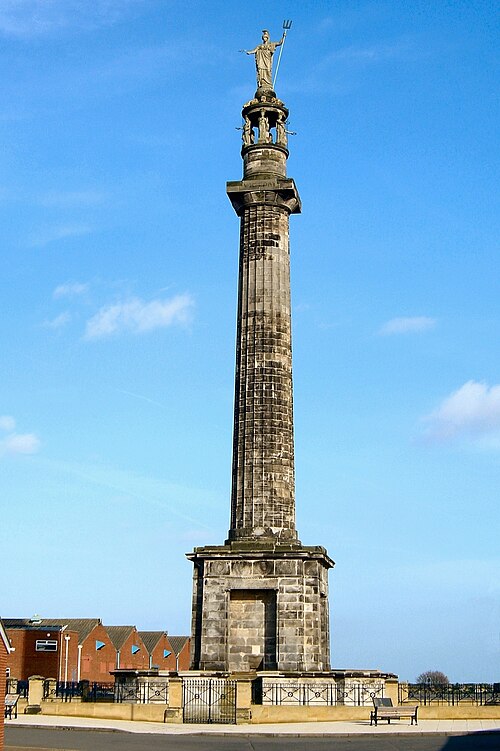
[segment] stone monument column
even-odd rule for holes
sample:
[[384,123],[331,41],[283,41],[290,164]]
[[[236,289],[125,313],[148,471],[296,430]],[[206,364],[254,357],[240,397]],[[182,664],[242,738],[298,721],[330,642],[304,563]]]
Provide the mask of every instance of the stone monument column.
[[288,110],[270,86],[273,51],[280,43],[271,43],[267,31],[263,33],[263,43],[250,52],[256,55],[258,88],[253,99],[243,106],[242,149],[243,179],[227,183],[227,193],[240,222],[238,304],[231,507],[230,527],[225,545],[198,547],[188,557],[194,564],[191,668],[198,670],[219,671],[276,670],[287,672],[326,671],[330,669],[329,642],[328,571],[334,564],[322,546],[303,546],[296,535],[295,511],[290,278],[289,215],[300,213],[301,203],[294,181],[286,176]]
[[243,180],[227,184],[227,193],[240,220],[240,252],[238,298],[231,518],[228,540],[273,540],[277,542],[296,542],[295,514],[293,415],[290,282],[289,215],[300,212],[300,199],[293,180],[285,178],[288,153],[283,136],[278,140],[277,122],[286,122],[288,111],[276,97],[263,96],[244,106],[242,116],[254,135],[242,146]]

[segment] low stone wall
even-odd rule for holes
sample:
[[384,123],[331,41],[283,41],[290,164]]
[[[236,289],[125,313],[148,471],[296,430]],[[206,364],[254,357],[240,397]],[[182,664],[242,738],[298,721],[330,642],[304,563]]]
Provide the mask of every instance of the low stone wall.
[[88,717],[92,718],[152,722],[164,722],[166,705],[150,704],[135,704],[127,703],[119,704],[111,703],[63,702],[51,701],[42,703],[42,715],[55,715],[63,717]]
[[[215,717],[232,719],[239,723],[263,724],[267,723],[324,722],[346,721],[368,723],[374,699],[382,694],[392,699],[394,705],[398,705],[398,682],[391,677],[382,682],[375,676],[352,677],[342,676],[342,680],[332,681],[331,676],[304,676],[299,680],[295,677],[280,675],[256,677],[251,673],[234,676],[228,681],[234,693],[236,682],[235,704],[220,706],[217,702],[219,684],[225,682],[225,677],[213,679],[209,675],[193,677],[189,674],[168,677],[168,689],[162,684],[162,703],[142,703],[146,694],[139,696],[134,689],[128,701],[117,702],[97,701],[82,701],[73,697],[71,701],[57,700],[55,691],[50,694],[50,699],[43,699],[43,679],[39,677],[30,678],[29,700],[19,700],[19,713],[36,709],[47,715],[154,722],[183,723],[183,700],[188,709],[195,712],[186,719],[196,722],[211,721]],[[458,705],[438,704],[419,706],[418,717],[423,720],[437,720],[500,719],[500,705],[480,705],[464,701]],[[215,697],[215,701],[207,703],[203,697],[199,706],[191,701],[205,692],[197,684],[217,683],[215,688],[208,688],[208,696]],[[214,712],[204,717],[206,705]],[[227,700],[227,692],[224,688],[223,694]],[[408,705],[418,703],[409,701]]]
[[[455,720],[482,719],[500,719],[500,705],[480,706],[472,704],[468,704],[464,702],[457,706],[444,705],[436,706],[419,706],[418,713],[418,718],[424,720],[429,719],[451,719]],[[406,703],[411,704],[411,702]]]
[[292,706],[252,705],[250,722],[254,724],[277,723],[351,721],[366,721],[370,714],[369,708],[365,707],[331,706]]
[[[340,721],[369,722],[370,707],[328,706],[287,706],[251,705],[249,722],[253,724],[305,722],[329,722]],[[163,723],[166,709],[166,705],[152,705],[99,703],[59,702],[50,701],[42,703],[42,714],[64,717],[93,717],[103,719],[131,720]],[[452,719],[456,720],[481,719],[500,719],[500,706],[477,706],[465,704],[461,706],[443,706],[419,707],[418,715],[419,719]],[[180,715],[177,721],[182,720]]]
[[[354,722],[368,722],[370,717],[370,707],[326,706],[260,706],[252,705],[251,710],[251,723],[260,724],[264,723],[325,722],[345,721]],[[455,720],[484,719],[500,719],[500,706],[465,706],[449,706],[419,707],[418,718],[423,720],[438,719],[442,720],[451,719]]]

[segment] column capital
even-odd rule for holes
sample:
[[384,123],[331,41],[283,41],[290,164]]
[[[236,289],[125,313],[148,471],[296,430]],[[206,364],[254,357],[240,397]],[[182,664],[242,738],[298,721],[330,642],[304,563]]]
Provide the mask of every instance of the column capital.
[[267,178],[226,182],[226,191],[235,211],[239,216],[244,208],[253,205],[267,205],[278,206],[293,214],[301,213],[301,201],[294,180],[290,178],[267,177]]

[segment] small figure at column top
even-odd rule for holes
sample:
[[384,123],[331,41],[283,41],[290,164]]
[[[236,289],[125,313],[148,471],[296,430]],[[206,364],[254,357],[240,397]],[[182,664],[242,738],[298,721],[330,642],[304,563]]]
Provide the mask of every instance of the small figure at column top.
[[271,140],[269,129],[269,123],[264,110],[262,108],[259,118],[259,143],[269,143]]
[[276,125],[276,143],[285,147],[287,146],[287,136],[286,125],[282,114],[280,113],[277,120]]
[[254,53],[255,57],[257,80],[257,87],[272,90],[272,60],[276,47],[282,45],[285,37],[285,32],[279,42],[271,42],[268,30],[263,30],[262,35],[263,44],[258,45],[252,50],[241,50],[249,55]]
[[247,146],[254,144],[254,134],[249,117],[245,117],[245,122],[243,128],[242,137],[244,145]]

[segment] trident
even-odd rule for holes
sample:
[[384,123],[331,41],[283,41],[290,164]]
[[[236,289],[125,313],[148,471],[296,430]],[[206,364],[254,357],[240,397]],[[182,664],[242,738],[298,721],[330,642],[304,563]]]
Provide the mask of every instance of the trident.
[[287,31],[291,28],[292,22],[291,20],[283,20],[283,42],[280,48],[280,51],[278,59],[275,73],[273,81],[273,90],[274,88],[277,77],[280,64],[281,58],[286,37]]

